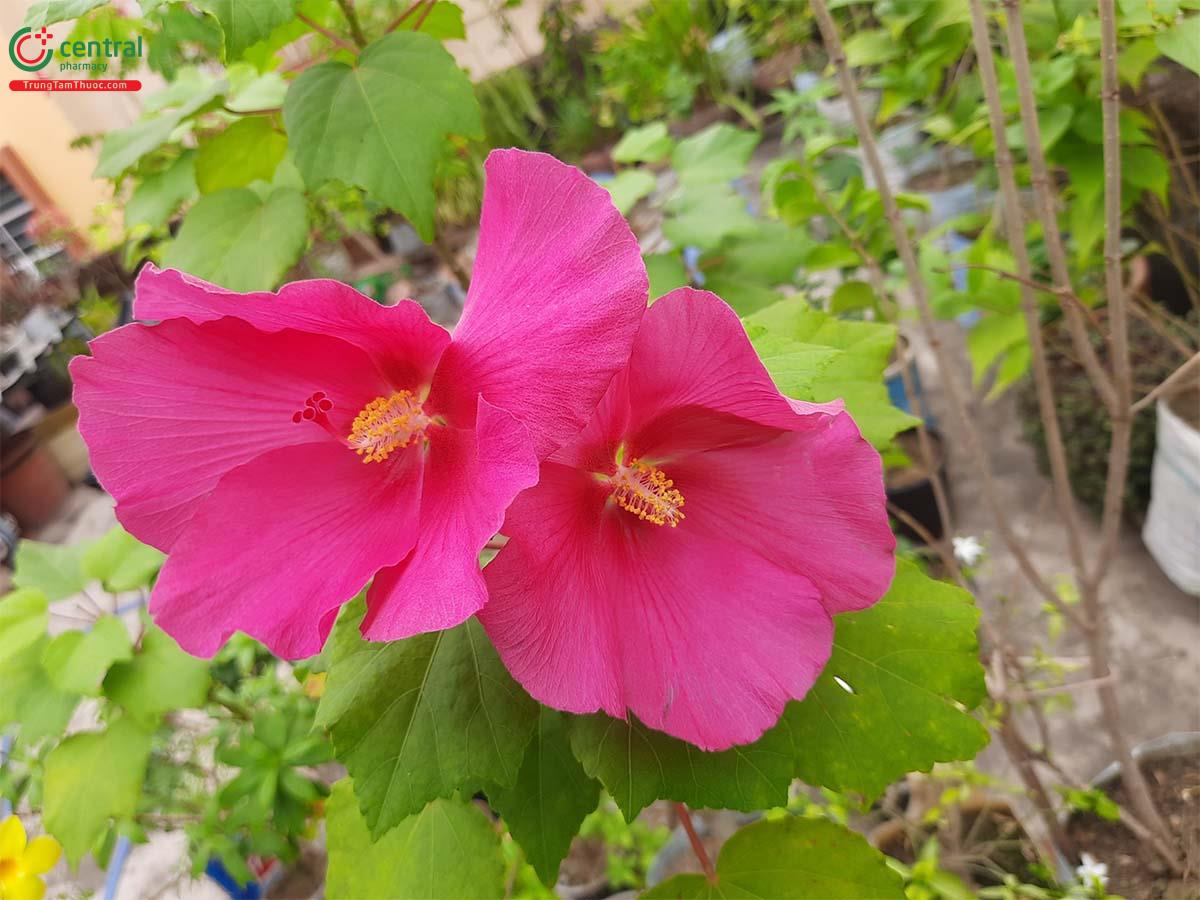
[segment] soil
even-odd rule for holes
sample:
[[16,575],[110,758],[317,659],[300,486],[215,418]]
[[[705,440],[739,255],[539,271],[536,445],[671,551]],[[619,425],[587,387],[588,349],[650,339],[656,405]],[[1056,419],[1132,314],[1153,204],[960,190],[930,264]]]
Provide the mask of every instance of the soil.
[[[1158,809],[1176,837],[1175,849],[1185,861],[1186,872],[1183,878],[1172,877],[1154,852],[1140,842],[1120,824],[1106,821],[1092,814],[1078,814],[1068,822],[1068,834],[1081,852],[1087,852],[1098,861],[1107,865],[1109,878],[1107,890],[1128,900],[1197,900],[1200,896],[1200,756],[1149,761],[1141,766]],[[1108,791],[1117,803],[1127,806],[1129,799],[1123,785],[1118,783]]]

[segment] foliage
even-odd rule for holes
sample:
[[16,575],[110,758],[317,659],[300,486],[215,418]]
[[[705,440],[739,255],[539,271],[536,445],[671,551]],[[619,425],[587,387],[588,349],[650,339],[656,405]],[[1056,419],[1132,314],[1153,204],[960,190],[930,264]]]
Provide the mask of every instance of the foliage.
[[[252,854],[292,859],[308,830],[313,811],[327,791],[309,768],[331,758],[324,735],[311,733],[316,703],[281,680],[274,660],[246,639],[235,638],[212,664],[187,656],[166,633],[130,611],[141,603],[118,607],[119,599],[144,595],[162,565],[163,554],[138,542],[118,527],[92,542],[67,548],[24,540],[19,547],[14,578],[20,589],[0,599],[0,729],[16,737],[16,758],[5,763],[0,793],[16,807],[23,800],[43,809],[47,829],[60,841],[72,866],[91,852],[102,866],[120,834],[142,841],[145,826],[187,828],[194,872],[199,873],[210,858],[218,858],[243,882],[253,878],[245,860]],[[89,602],[94,611],[83,626],[48,637],[52,602],[77,595],[90,585],[113,593]],[[93,728],[64,735],[73,713],[85,698],[94,698]],[[177,715],[187,709],[204,710],[215,722],[198,732],[183,725]]]
[[798,898],[900,898],[904,896],[899,878],[890,870],[881,854],[869,846],[863,838],[832,823],[817,819],[787,818],[760,822],[742,829],[725,844],[716,863],[717,883],[711,884],[701,875],[678,875],[642,895],[647,898],[716,898],[751,897]]

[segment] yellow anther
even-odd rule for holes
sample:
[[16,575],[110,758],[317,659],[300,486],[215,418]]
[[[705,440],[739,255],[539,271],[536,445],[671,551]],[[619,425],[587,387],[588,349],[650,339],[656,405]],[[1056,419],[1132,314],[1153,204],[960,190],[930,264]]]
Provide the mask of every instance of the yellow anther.
[[347,439],[352,449],[363,458],[364,463],[384,461],[394,450],[405,447],[422,437],[431,420],[425,413],[419,400],[410,391],[396,391],[386,397],[378,397],[363,407],[353,422],[351,432]]
[[610,480],[612,487],[612,498],[619,507],[632,513],[642,520],[658,525],[668,525],[674,529],[684,518],[683,511],[684,497],[662,470],[635,459],[627,464],[620,464]]

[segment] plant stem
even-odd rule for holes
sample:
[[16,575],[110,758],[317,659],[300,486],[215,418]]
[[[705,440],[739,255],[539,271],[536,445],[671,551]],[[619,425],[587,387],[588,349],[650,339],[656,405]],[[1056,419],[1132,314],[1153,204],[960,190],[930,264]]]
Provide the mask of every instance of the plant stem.
[[385,28],[384,34],[392,33],[406,21],[410,15],[416,11],[427,0],[413,0],[413,2],[395,19]]
[[353,38],[355,43],[359,48],[366,47],[367,41],[353,5],[353,0],[337,0],[337,4],[341,9],[348,23]]
[[349,42],[331,30],[321,25],[303,13],[298,12],[295,17],[305,24],[311,29],[325,37],[337,46],[356,54],[359,50],[355,45]]
[[717,884],[717,875],[712,862],[705,848],[696,831],[689,811],[685,804],[676,802],[674,806],[694,852],[709,883],[713,885]]
[[[1112,437],[1101,526],[1101,545],[1094,574],[1082,584],[1081,599],[1096,627],[1087,633],[1092,676],[1100,680],[1110,675],[1108,624],[1101,605],[1101,585],[1112,558],[1120,526],[1131,441],[1132,417],[1132,382],[1128,346],[1126,299],[1121,270],[1121,189],[1119,121],[1120,99],[1118,80],[1115,0],[1098,0],[1101,35],[1103,142],[1105,193],[1105,279],[1111,332],[1113,376],[1117,403],[1111,415]],[[1107,680],[1098,687],[1102,716],[1135,813],[1148,828],[1169,842],[1169,832],[1156,807],[1144,777],[1133,755],[1123,728],[1115,685]]]
[[419,31],[427,18],[436,4],[436,0],[428,0],[428,5],[422,11],[415,23],[412,30],[415,32]]
[[1053,384],[1042,334],[1038,302],[1031,287],[1032,269],[1025,240],[1025,221],[1019,197],[1013,159],[1006,135],[1006,123],[1000,96],[987,22],[981,0],[969,0],[976,57],[995,145],[996,163],[1003,200],[1007,242],[1016,262],[1020,289],[1020,301],[1031,352],[1031,361],[1040,416],[1044,425],[1051,478],[1059,513],[1066,526],[1068,549],[1072,565],[1077,572],[1084,572],[1086,567],[1076,504],[1070,482],[1065,448],[1054,400]]
[[[1017,85],[1021,121],[1025,135],[1031,182],[1053,276],[1056,287],[1073,295],[1065,250],[1062,242],[1057,219],[1057,194],[1049,173],[1043,150],[1029,58],[1019,0],[1001,0],[1008,26],[1009,49]],[[1115,410],[1117,405],[1116,395],[1111,379],[1100,363],[1078,308],[1068,304],[1063,304],[1068,330],[1084,367],[1108,409]]]
[[1168,392],[1186,377],[1193,369],[1200,368],[1200,352],[1191,357],[1145,396],[1133,404],[1130,409],[1131,413],[1135,414],[1153,402],[1163,394]]
[[888,183],[872,130],[847,63],[840,37],[825,0],[812,0],[811,6],[821,31],[830,61],[836,68],[842,92],[851,111],[864,155],[881,197],[920,317],[921,325],[928,339],[942,377],[944,390],[959,430],[966,442],[968,453],[978,467],[985,500],[996,521],[997,530],[1022,572],[1042,597],[1069,621],[1082,625],[1080,613],[1063,602],[1034,566],[1025,548],[1017,537],[1000,501],[989,459],[978,431],[970,418],[954,373],[954,368],[936,333],[935,322],[926,287],[911,241]]

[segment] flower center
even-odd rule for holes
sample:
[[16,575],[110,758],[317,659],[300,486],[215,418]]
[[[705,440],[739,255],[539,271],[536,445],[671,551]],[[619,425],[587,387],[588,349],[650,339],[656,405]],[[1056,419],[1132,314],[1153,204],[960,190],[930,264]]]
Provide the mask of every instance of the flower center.
[[611,497],[619,507],[634,514],[640,519],[658,525],[669,525],[674,529],[684,518],[683,510],[684,498],[681,492],[673,487],[674,482],[660,469],[635,459],[626,464],[620,463],[610,480],[612,487]]
[[364,463],[383,461],[395,450],[409,445],[423,436],[432,419],[426,415],[420,402],[411,391],[402,390],[391,393],[388,397],[378,397],[364,406],[352,423],[351,432],[347,439],[351,448],[362,457]]

